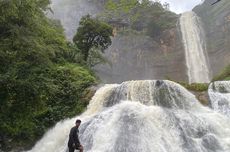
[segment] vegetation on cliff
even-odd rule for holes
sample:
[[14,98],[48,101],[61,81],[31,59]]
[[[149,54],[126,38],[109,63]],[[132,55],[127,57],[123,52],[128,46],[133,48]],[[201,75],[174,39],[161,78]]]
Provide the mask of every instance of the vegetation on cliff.
[[168,7],[170,6],[166,4],[164,5],[156,1],[146,0],[141,1],[137,0],[107,0],[105,3],[105,9],[104,13],[101,14],[101,18],[107,21],[116,27],[121,28],[119,29],[129,28],[136,31],[142,31],[149,36],[153,38],[155,38],[160,35],[159,34],[165,30],[170,28],[175,27],[177,19],[177,15],[169,11]]
[[191,91],[197,92],[201,92],[209,90],[208,89],[209,84],[207,83],[194,83],[190,84],[186,82],[176,82],[183,86],[187,89]]
[[214,77],[212,81],[217,81],[230,80],[230,65],[228,65],[228,66],[224,68],[222,72],[218,75]]
[[81,53],[83,56],[84,61],[90,63],[89,65],[93,67],[96,63],[100,63],[101,58],[102,60],[102,55],[100,55],[101,52],[105,52],[103,51],[108,48],[112,43],[111,36],[113,36],[113,29],[111,26],[104,22],[97,20],[99,19],[94,19],[89,16],[91,15],[88,15],[81,18],[80,22],[79,27],[76,34],[73,39],[73,41],[76,45],[81,51]]

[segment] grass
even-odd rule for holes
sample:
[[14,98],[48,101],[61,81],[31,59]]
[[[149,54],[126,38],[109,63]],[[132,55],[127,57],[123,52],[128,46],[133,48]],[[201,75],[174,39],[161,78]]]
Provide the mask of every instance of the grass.
[[201,92],[207,91],[209,86],[209,83],[195,83],[189,84],[188,82],[180,81],[176,81],[169,78],[166,79],[177,83],[181,85],[186,88],[186,89],[190,91]]
[[187,89],[191,91],[199,92],[203,92],[208,90],[208,88],[209,84],[207,83],[194,83],[190,84],[186,82],[176,82],[183,86]]
[[229,66],[225,67],[223,71],[212,79],[212,83],[214,81],[229,80],[230,80],[230,65],[227,65]]

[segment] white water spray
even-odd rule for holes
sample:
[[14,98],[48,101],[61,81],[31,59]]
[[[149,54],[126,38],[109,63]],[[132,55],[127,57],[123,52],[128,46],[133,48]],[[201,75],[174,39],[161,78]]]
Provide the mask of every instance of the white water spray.
[[189,71],[187,72],[189,80],[189,83],[203,83],[208,82],[210,81],[210,77],[206,52],[205,38],[201,22],[198,16],[193,12],[185,12],[187,13],[183,13],[180,19],[180,24],[185,51],[187,70]]
[[195,96],[179,85],[169,81],[131,81],[116,85],[107,85],[98,90],[85,113],[78,117],[58,123],[55,127],[48,132],[35,146],[30,152],[65,152],[67,147],[67,143],[69,131],[74,123],[76,118],[82,119],[82,124],[80,128],[80,139],[86,152],[230,152],[230,119],[221,114],[201,105],[197,100]]
[[211,102],[210,104],[212,108],[216,111],[224,114],[230,117],[230,81],[219,81],[217,82],[213,82],[209,87],[209,92],[208,90],[210,100]]

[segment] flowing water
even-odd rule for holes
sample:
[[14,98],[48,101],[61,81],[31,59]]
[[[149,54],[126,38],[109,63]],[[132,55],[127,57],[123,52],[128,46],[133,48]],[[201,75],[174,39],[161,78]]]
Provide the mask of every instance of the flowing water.
[[77,118],[82,119],[82,124],[80,128],[80,139],[84,147],[86,152],[230,152],[230,119],[222,114],[201,105],[197,100],[195,96],[179,85],[170,81],[130,81],[117,85],[106,85],[97,91],[89,105],[87,111],[80,116],[58,123],[54,128],[47,132],[44,136],[35,146],[30,152],[65,152],[68,138],[69,131]]
[[187,73],[189,80],[190,83],[198,83],[209,82],[210,80],[209,68],[208,63],[206,52],[205,38],[202,26],[202,24],[198,16],[193,12],[187,12],[183,14],[182,15],[180,19],[180,24],[184,46],[186,59],[186,63],[188,72]]
[[210,103],[211,107],[216,111],[224,114],[230,117],[230,81],[219,81],[217,82],[213,82],[209,87],[209,97],[211,102]]

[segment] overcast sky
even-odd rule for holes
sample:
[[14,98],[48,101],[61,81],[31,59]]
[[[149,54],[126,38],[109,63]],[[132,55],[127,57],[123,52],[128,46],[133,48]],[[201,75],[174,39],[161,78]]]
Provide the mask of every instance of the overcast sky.
[[201,3],[202,0],[160,0],[162,3],[167,2],[170,4],[170,10],[179,14],[180,13],[192,10],[193,7]]

